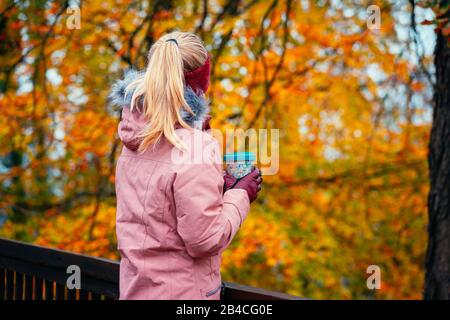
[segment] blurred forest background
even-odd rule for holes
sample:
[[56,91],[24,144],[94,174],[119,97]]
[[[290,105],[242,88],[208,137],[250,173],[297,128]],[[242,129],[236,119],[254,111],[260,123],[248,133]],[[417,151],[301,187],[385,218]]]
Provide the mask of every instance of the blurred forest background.
[[[263,192],[231,247],[224,255],[223,279],[312,298],[421,298],[424,280],[423,269],[426,244],[428,173],[426,160],[431,118],[434,74],[432,59],[435,35],[432,27],[420,22],[434,18],[432,11],[414,5],[414,1],[308,0],[244,0],[144,1],[113,0],[59,1],[1,1],[0,14],[0,236],[97,256],[116,259],[114,174],[116,161],[121,148],[116,132],[120,113],[108,104],[107,96],[111,85],[127,68],[144,68],[149,47],[158,37],[171,30],[193,31],[202,37],[213,58],[212,83],[208,96],[211,101],[214,128],[281,128],[279,174],[265,177]],[[382,290],[371,291],[366,288],[366,268],[373,264],[381,266]],[[381,8],[381,29],[367,29],[368,6],[374,4]],[[68,7],[80,7],[80,28],[72,28],[74,11]]]

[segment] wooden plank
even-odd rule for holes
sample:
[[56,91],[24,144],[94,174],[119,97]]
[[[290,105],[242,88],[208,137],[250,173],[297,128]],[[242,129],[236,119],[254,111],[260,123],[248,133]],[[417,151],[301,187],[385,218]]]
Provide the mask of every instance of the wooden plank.
[[76,299],[77,293],[77,289],[68,289],[67,287],[67,300],[78,300]]
[[24,292],[24,300],[33,300],[34,284],[34,279],[32,276],[26,275],[25,274],[24,281],[24,287],[25,285]]
[[16,272],[16,283],[15,288],[16,292],[15,293],[15,300],[23,300],[24,290],[24,274],[22,273]]
[[57,283],[56,282],[55,293],[55,300],[65,300],[65,286],[61,284]]
[[14,298],[14,271],[10,270],[6,270],[6,299],[9,300],[13,300]]
[[[0,270],[6,269],[6,278],[4,299],[14,299],[14,272],[35,277],[36,279],[45,279],[44,298],[53,299],[65,299],[66,295],[64,291],[65,285],[68,276],[66,272],[68,265],[77,265],[81,270],[81,281],[83,289],[80,293],[80,298],[85,298],[91,296],[91,299],[111,298],[117,299],[119,295],[119,262],[77,254],[60,250],[42,247],[0,238]],[[225,282],[222,299],[227,300],[241,300],[245,299],[262,300],[307,300],[295,296],[237,284]],[[36,290],[40,290],[40,280],[35,283]],[[18,294],[21,298],[22,289],[16,289]],[[68,293],[67,299],[73,298],[73,293]],[[35,299],[41,295],[35,293]],[[53,291],[54,282],[57,288]],[[21,281],[19,276],[19,287]]]
[[6,299],[6,271],[4,268],[0,268],[0,301]]
[[91,292],[91,300],[101,300],[101,295],[96,293]]
[[299,297],[283,293],[270,291],[264,289],[252,287],[234,283],[224,282],[224,287],[223,294],[221,298],[224,300],[308,300]]
[[46,300],[55,300],[55,283],[52,281],[44,280],[44,285],[45,291],[44,289],[43,299]]
[[119,262],[101,258],[93,257],[51,248],[47,248],[12,240],[0,238],[0,256],[3,256],[29,262],[33,264],[55,268],[65,272],[69,265],[75,265],[79,266],[83,273],[90,277],[111,282],[118,284],[119,278]]
[[[47,266],[37,265],[39,264],[34,265],[27,261],[19,260],[14,258],[2,256],[0,254],[0,267],[5,267],[11,270],[15,270],[19,272],[32,275],[50,281],[54,281],[61,284],[65,284],[67,280],[68,275],[66,272],[66,268],[58,269]],[[83,289],[101,294],[105,294],[114,297],[118,297],[119,291],[118,283],[103,280],[91,277],[83,272],[81,268],[81,282]]]
[[81,289],[79,293],[79,300],[89,300],[90,296],[88,291]]
[[44,299],[44,280],[40,278],[36,277],[34,277],[34,300],[39,300],[39,301]]

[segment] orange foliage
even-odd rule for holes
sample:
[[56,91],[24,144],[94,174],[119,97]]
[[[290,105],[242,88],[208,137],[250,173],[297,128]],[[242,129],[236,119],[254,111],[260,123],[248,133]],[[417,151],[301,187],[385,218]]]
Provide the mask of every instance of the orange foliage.
[[[412,56],[410,40],[404,40],[397,32],[399,8],[384,1],[370,1],[382,7],[382,26],[378,33],[366,29],[366,7],[349,1],[341,1],[323,6],[320,1],[240,1],[235,9],[224,1],[209,5],[207,19],[203,20],[203,1],[169,1],[151,8],[146,1],[104,0],[84,2],[81,12],[81,29],[66,28],[67,13],[58,1],[30,1],[5,12],[6,28],[0,30],[8,39],[0,44],[0,235],[79,252],[116,259],[114,176],[115,164],[120,148],[115,132],[119,116],[106,102],[110,86],[128,67],[143,68],[150,43],[170,29],[195,30],[204,40],[213,58],[212,86],[208,94],[212,104],[213,127],[222,129],[235,127],[280,128],[280,170],[275,176],[266,176],[262,193],[230,248],[224,252],[222,272],[224,279],[313,298],[420,298],[423,284],[423,263],[426,240],[426,197],[428,188],[426,160],[430,115],[430,86]],[[382,290],[372,292],[366,288],[366,268],[374,263],[382,268]],[[407,1],[399,1],[403,15],[408,12]],[[425,56],[424,63],[427,68],[432,60]],[[0,5],[2,13],[7,3]]]

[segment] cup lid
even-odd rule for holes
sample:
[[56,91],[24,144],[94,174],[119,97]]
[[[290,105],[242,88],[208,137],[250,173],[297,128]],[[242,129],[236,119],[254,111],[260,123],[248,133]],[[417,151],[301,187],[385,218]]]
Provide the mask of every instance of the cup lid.
[[228,153],[224,155],[224,161],[227,162],[246,161],[254,161],[256,160],[256,156],[254,152],[236,152],[232,153]]

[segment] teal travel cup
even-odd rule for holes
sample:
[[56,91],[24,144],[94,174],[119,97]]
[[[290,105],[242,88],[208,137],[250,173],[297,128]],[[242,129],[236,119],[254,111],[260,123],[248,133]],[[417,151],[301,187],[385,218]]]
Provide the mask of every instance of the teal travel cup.
[[236,152],[234,153],[228,153],[224,155],[224,162],[226,166],[226,170],[228,174],[233,176],[238,179],[242,178],[251,172],[254,168],[256,158],[255,153],[251,152]]

